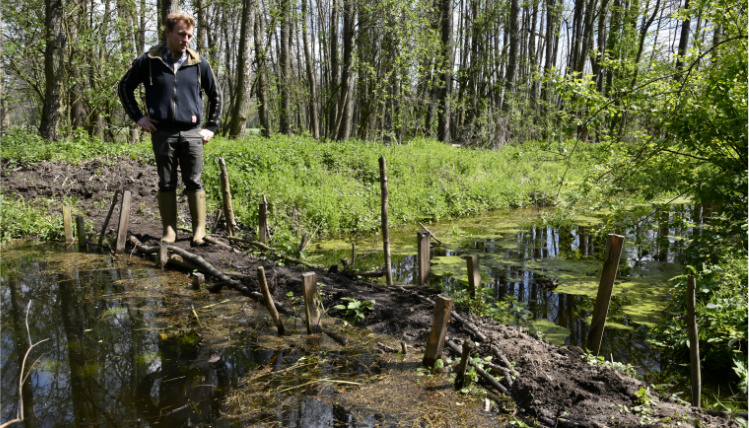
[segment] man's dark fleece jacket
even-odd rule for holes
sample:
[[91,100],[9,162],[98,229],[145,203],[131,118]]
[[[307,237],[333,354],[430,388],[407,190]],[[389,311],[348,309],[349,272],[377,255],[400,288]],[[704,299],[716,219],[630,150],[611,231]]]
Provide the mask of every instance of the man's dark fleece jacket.
[[136,122],[144,116],[137,103],[134,93],[137,86],[142,83],[145,87],[148,116],[157,121],[155,125],[158,130],[168,130],[175,131],[188,130],[200,127],[203,119],[202,91],[208,96],[209,106],[205,128],[215,133],[218,128],[222,102],[222,97],[217,80],[207,60],[191,49],[187,49],[188,60],[181,65],[176,73],[166,64],[161,55],[161,46],[155,46],[136,60],[118,84],[118,95],[126,112],[131,119]]

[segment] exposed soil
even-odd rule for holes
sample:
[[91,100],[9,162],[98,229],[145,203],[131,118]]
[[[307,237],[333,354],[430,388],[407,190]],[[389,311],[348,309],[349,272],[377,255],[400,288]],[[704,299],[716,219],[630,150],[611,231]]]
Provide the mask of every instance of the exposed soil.
[[[531,425],[577,427],[628,426],[738,426],[734,421],[711,416],[687,407],[657,398],[651,393],[650,404],[643,405],[636,394],[645,384],[609,368],[590,366],[580,356],[582,349],[559,347],[525,334],[510,326],[500,325],[490,320],[474,319],[462,313],[487,339],[479,343],[476,336],[454,319],[450,323],[447,338],[458,345],[467,339],[473,339],[481,356],[493,355],[496,362],[501,359],[498,351],[515,364],[518,375],[509,391],[519,418]],[[93,222],[98,233],[104,221],[115,190],[126,189],[132,192],[129,231],[144,244],[156,245],[162,232],[156,202],[156,167],[124,159],[114,167],[93,160],[76,167],[44,162],[27,168],[3,164],[1,184],[4,197],[22,197],[29,202],[36,198],[77,199],[74,210]],[[361,323],[374,332],[391,336],[394,343],[403,342],[422,353],[431,328],[433,307],[423,297],[434,299],[435,292],[426,288],[413,286],[388,288],[368,281],[354,279],[330,269],[320,269],[315,271],[319,282],[331,285],[323,303],[330,315],[336,315],[335,304],[343,303],[342,296],[361,300],[376,299],[375,310]],[[274,298],[283,304],[289,291],[302,296],[301,273],[311,270],[306,267],[276,265],[272,260],[243,252],[238,254],[215,244],[195,249],[189,246],[190,234],[182,230],[175,245],[200,256],[223,272],[234,272],[234,278],[251,291],[258,291],[256,272],[258,266],[264,266]],[[107,236],[115,236],[119,207],[118,203],[107,228]],[[185,195],[179,198],[180,212],[190,222]],[[454,358],[460,358],[450,350],[445,349]],[[224,287],[225,294],[235,292]],[[209,227],[213,219],[209,212]]]

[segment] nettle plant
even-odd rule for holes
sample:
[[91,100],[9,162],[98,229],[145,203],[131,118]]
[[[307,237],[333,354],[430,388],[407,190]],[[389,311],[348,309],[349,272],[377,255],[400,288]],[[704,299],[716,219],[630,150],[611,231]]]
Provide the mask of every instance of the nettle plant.
[[363,321],[366,317],[367,313],[373,311],[376,301],[374,300],[370,300],[360,301],[353,298],[345,297],[341,299],[348,301],[347,305],[340,304],[333,307],[336,309],[342,311],[343,317],[354,322],[358,322]]

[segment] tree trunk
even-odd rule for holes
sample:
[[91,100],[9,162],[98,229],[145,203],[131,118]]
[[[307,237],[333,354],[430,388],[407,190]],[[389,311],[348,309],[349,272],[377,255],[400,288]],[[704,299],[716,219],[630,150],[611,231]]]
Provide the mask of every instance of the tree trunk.
[[281,36],[279,54],[279,62],[278,66],[279,72],[279,90],[281,98],[279,116],[279,132],[283,134],[290,134],[291,130],[290,115],[291,111],[290,94],[290,85],[291,81],[290,76],[291,70],[290,66],[291,30],[291,13],[290,0],[281,0],[281,13],[279,18],[281,22]]
[[338,11],[339,7],[338,0],[332,0],[330,20],[330,66],[331,70],[330,75],[328,100],[325,104],[329,106],[328,115],[328,134],[331,139],[335,139],[337,135],[337,129],[336,124],[338,113],[338,105],[336,101],[338,92],[339,79],[338,48],[338,35],[339,17]]
[[452,83],[452,46],[453,11],[452,0],[442,0],[440,10],[441,46],[443,62],[440,72],[440,86],[438,96],[439,107],[438,110],[438,141],[450,142],[450,99]]
[[178,8],[178,0],[159,0],[159,20],[157,24],[157,30],[159,37],[159,43],[162,44],[165,42],[165,35],[164,30],[166,18],[170,13],[177,12]]
[[353,58],[355,30],[356,5],[355,0],[344,0],[344,16],[343,39],[343,69],[341,81],[341,96],[339,102],[339,117],[336,122],[340,122],[337,137],[338,140],[345,140],[349,138],[351,133],[353,116]]
[[317,102],[317,94],[315,76],[313,68],[312,59],[309,42],[307,22],[307,0],[301,0],[302,28],[302,34],[307,78],[309,82],[310,94],[310,103],[309,107],[310,113],[310,120],[311,130],[314,138],[318,139],[320,136]]
[[270,133],[269,102],[267,94],[267,81],[266,54],[264,38],[265,36],[264,19],[264,15],[261,10],[259,2],[255,2],[254,38],[255,46],[256,74],[256,93],[259,119],[261,127],[261,134],[266,138],[270,138]]
[[681,32],[679,41],[678,54],[676,64],[676,70],[678,74],[683,70],[684,62],[684,57],[686,56],[689,42],[689,38],[690,26],[691,21],[689,15],[691,13],[689,9],[690,7],[690,0],[685,0],[683,10],[686,15],[682,24]]
[[147,29],[146,26],[146,0],[140,0],[139,21],[139,28],[137,42],[137,51],[139,55],[145,52],[145,34]]
[[[85,57],[88,56],[83,50],[79,42],[79,35],[86,32],[87,22],[87,9],[88,5],[86,0],[74,0],[75,10],[73,16],[69,17],[67,26],[68,34],[68,41],[70,48],[70,56],[68,62],[68,74],[71,82],[73,83],[68,93],[68,105],[70,124],[73,129],[86,127],[88,115],[84,102],[84,80],[81,68],[86,64]],[[124,24],[129,28],[127,19]]]
[[197,27],[195,33],[195,44],[197,51],[205,55],[204,51],[206,39],[207,19],[207,5],[204,4],[203,0],[195,0],[195,5],[197,16]]
[[[7,107],[7,101],[5,81],[4,61],[0,61],[0,136],[5,134],[10,124],[10,120]],[[0,37],[0,58],[2,58],[3,52],[3,43],[4,37]],[[4,34],[2,30],[2,12],[0,9],[0,34]]]
[[518,58],[519,39],[518,28],[518,21],[520,8],[519,5],[519,0],[510,0],[510,12],[509,35],[510,39],[509,54],[505,84],[506,84],[506,89],[503,104],[503,110],[508,111],[510,106],[509,99],[514,91],[515,83],[515,76],[517,68]]
[[43,138],[53,141],[58,141],[59,137],[57,131],[61,118],[61,101],[63,86],[64,49],[66,44],[66,37],[63,26],[64,10],[62,0],[45,0],[46,47],[45,52],[45,94],[39,132]]
[[248,112],[252,89],[251,68],[253,39],[254,5],[254,0],[243,0],[239,48],[239,55],[237,59],[237,84],[232,107],[231,120],[229,124],[229,136],[232,138],[239,138],[244,137]]

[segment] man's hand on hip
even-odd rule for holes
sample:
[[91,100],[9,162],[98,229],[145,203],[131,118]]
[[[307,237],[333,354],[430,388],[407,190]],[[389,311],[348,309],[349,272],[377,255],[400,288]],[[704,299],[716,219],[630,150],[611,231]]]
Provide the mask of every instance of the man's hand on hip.
[[138,120],[137,125],[138,125],[143,129],[146,131],[151,132],[155,132],[157,129],[155,125],[155,124],[159,123],[156,120],[151,118],[147,116],[143,116],[142,118]]
[[204,144],[208,143],[213,136],[214,136],[214,132],[204,128],[199,131],[201,135],[203,138],[203,142]]

